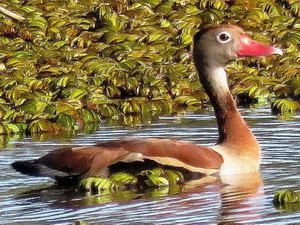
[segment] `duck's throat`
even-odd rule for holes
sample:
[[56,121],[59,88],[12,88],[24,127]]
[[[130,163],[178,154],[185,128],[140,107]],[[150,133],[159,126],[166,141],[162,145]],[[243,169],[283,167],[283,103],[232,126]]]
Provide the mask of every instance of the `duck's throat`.
[[218,127],[219,133],[219,137],[218,144],[236,145],[249,143],[250,144],[257,143],[251,131],[241,116],[236,107],[236,105],[231,94],[228,86],[226,73],[222,67],[210,67],[204,66],[198,68],[199,77],[202,84],[205,90],[209,97],[211,103],[215,111]]

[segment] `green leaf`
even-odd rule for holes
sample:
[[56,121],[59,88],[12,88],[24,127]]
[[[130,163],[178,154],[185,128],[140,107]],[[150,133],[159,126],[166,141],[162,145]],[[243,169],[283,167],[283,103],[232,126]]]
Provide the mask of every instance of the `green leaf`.
[[120,173],[117,173],[113,174],[110,178],[110,180],[121,183],[124,185],[127,184],[136,184],[137,182],[138,181],[136,177],[130,174],[126,173],[118,172]]
[[81,116],[85,123],[92,123],[99,122],[100,120],[99,116],[96,112],[91,109],[82,108],[84,109],[80,109],[79,111],[81,115]]
[[57,127],[49,121],[48,120],[40,119],[41,120],[36,120],[30,123],[29,128],[30,132],[33,133],[50,132],[55,132],[57,129]]
[[291,203],[300,202],[300,193],[292,190],[279,190],[281,191],[277,191],[275,195],[274,194],[273,202],[277,204]]
[[56,120],[57,123],[64,127],[71,127],[76,125],[76,120],[73,116],[66,114],[61,114],[63,113],[59,114]]
[[183,184],[184,182],[184,177],[182,173],[177,171],[169,170],[164,170],[164,176],[169,182],[169,184]]
[[169,182],[166,178],[159,176],[158,176],[154,174],[149,174],[146,176],[149,178],[145,180],[147,181],[145,181],[148,186],[152,187],[169,186]]
[[92,192],[95,192],[101,194],[111,193],[113,191],[114,183],[107,178],[90,177],[82,180],[80,182],[78,186],[80,190]]
[[88,94],[86,90],[82,89],[77,88],[79,89],[73,89],[71,91],[70,89],[71,93],[68,97],[70,99],[81,99],[86,95]]
[[9,131],[9,133],[19,133],[20,131],[20,129],[17,125],[13,124],[7,124],[7,126],[6,126]]

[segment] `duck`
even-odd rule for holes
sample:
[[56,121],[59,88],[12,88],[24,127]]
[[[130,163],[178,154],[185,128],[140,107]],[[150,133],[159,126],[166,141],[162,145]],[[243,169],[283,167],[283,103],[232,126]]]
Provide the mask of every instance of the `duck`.
[[37,159],[16,161],[11,164],[14,169],[23,174],[34,176],[45,176],[57,180],[70,178],[80,180],[91,177],[107,177],[117,171],[136,171],[141,164],[156,165],[178,168],[209,175],[217,172],[221,175],[240,175],[259,171],[261,160],[261,154],[260,145],[239,111],[229,88],[225,68],[229,63],[243,57],[261,57],[273,54],[282,55],[283,51],[279,48],[259,43],[248,36],[240,27],[233,25],[221,25],[202,29],[195,34],[192,57],[202,85],[208,96],[215,113],[219,136],[216,144],[212,146],[202,146],[196,143],[170,139],[150,138],[146,139],[138,138],[130,138],[105,142],[100,142],[93,145],[68,147],[55,150]]

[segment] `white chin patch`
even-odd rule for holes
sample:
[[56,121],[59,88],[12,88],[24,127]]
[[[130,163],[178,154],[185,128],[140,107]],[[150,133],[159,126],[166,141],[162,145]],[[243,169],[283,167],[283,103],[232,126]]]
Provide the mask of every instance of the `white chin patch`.
[[213,82],[216,84],[216,88],[219,89],[225,90],[229,90],[228,85],[226,72],[225,72],[224,68],[220,67],[219,67],[215,69],[216,70],[212,72],[214,73],[213,79],[217,82]]

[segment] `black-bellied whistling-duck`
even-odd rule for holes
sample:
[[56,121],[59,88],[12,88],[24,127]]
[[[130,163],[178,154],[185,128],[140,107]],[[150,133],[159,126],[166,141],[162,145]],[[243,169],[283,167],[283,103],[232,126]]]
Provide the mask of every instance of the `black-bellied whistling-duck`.
[[[80,179],[88,177],[108,176],[115,165],[125,162],[142,161],[153,162],[169,166],[182,167],[191,171],[209,174],[213,171],[219,170],[221,175],[248,173],[258,171],[261,157],[259,144],[238,111],[228,86],[226,74],[224,68],[228,63],[240,57],[249,56],[264,56],[272,54],[282,54],[281,49],[260,44],[246,36],[240,28],[232,25],[224,25],[202,30],[195,34],[193,56],[200,80],[206,92],[215,111],[218,126],[219,136],[217,145],[210,147],[199,146],[197,144],[166,139],[131,139],[100,143],[90,146],[64,148],[53,151],[38,159],[23,161],[17,161],[12,164],[13,168],[22,173],[35,176],[48,176],[57,179],[68,177],[72,177]],[[121,165],[117,168],[122,171]]]

